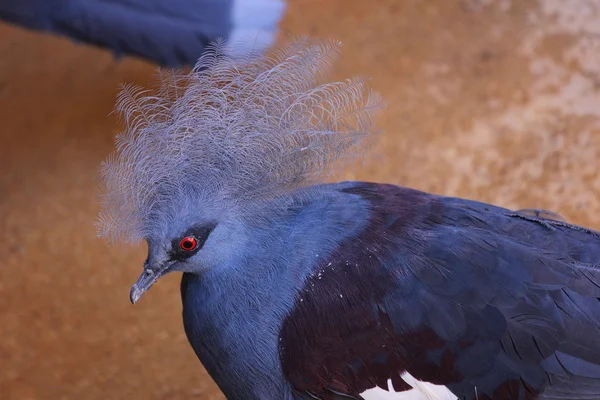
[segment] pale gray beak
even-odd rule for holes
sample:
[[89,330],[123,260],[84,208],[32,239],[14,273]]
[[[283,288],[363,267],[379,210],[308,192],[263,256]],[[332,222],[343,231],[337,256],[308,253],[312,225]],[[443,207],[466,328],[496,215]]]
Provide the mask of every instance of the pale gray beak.
[[138,279],[132,287],[130,293],[130,300],[132,304],[135,304],[141,297],[159,278],[165,274],[168,269],[174,262],[168,262],[163,265],[159,265],[158,268],[152,268],[148,266],[145,267],[144,270]]

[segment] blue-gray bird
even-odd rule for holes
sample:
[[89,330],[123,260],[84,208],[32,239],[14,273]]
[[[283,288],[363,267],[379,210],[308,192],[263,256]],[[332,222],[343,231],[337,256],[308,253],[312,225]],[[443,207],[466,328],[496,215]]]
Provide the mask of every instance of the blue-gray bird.
[[191,74],[163,73],[163,85],[156,94],[125,87],[117,103],[127,122],[125,132],[118,137],[116,153],[103,164],[105,191],[98,227],[100,235],[117,240],[145,240],[149,248],[143,271],[130,293],[133,304],[163,275],[182,271],[181,292],[185,333],[197,356],[229,400],[455,399],[469,400],[600,399],[600,232],[567,223],[555,214],[533,210],[514,211],[479,202],[436,195],[394,185],[363,182],[324,183],[330,173],[365,152],[376,134],[375,119],[383,101],[360,79],[321,84],[339,49],[338,42],[292,40],[268,57],[253,52],[238,60],[224,55],[222,41],[203,54]]
[[[193,66],[209,43],[218,39],[226,38],[231,45],[230,49],[238,53],[248,51],[235,45],[242,42],[256,49],[267,49],[274,41],[278,24],[285,10],[284,0],[0,0],[0,19],[28,29],[47,32],[69,38],[76,41],[112,50],[116,57],[126,55],[139,57],[160,65],[171,67]],[[253,41],[247,41],[249,36]]]

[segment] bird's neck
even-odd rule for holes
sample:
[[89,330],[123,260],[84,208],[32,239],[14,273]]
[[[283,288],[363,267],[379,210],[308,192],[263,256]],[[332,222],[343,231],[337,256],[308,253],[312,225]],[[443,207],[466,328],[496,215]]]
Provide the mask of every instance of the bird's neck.
[[361,199],[333,190],[320,196],[314,195],[291,207],[286,215],[279,214],[276,220],[263,222],[262,226],[253,228],[253,240],[250,247],[239,252],[230,265],[215,269],[203,275],[184,275],[182,282],[183,314],[186,333],[198,356],[213,378],[229,398],[285,399],[292,394],[281,372],[278,344],[280,327],[283,320],[293,307],[296,296],[304,281],[321,257],[327,257],[343,239],[359,231],[367,219],[368,209]]

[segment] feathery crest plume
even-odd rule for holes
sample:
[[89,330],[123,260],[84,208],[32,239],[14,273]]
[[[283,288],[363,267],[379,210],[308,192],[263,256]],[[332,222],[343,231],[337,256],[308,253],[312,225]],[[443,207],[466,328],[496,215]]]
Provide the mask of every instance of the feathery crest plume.
[[226,44],[221,41],[214,43],[202,56],[190,74],[175,71],[159,70],[161,86],[156,94],[129,86],[124,86],[119,96],[116,109],[126,120],[126,131],[117,136],[115,152],[102,164],[102,176],[105,186],[101,211],[97,225],[99,236],[119,240],[135,241],[147,237],[155,218],[168,218],[168,212],[195,197],[203,209],[209,203],[239,208],[241,213],[250,203],[269,199],[318,182],[339,164],[363,153],[372,136],[374,117],[383,105],[381,98],[367,88],[364,79],[352,79],[342,82],[319,84],[319,80],[329,71],[341,44],[333,41],[314,41],[303,38],[291,41],[268,57],[250,50],[245,57],[228,57]]

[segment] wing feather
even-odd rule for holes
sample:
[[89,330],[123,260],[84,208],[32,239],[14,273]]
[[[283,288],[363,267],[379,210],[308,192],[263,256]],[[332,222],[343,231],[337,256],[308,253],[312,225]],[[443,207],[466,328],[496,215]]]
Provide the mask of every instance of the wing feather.
[[[302,294],[303,300],[284,321],[282,336],[288,351],[281,356],[284,371],[294,386],[309,388],[319,396],[328,387],[349,394],[356,394],[407,372],[416,379],[450,389],[459,399],[528,399],[547,398],[567,400],[600,398],[600,236],[597,232],[537,213],[512,211],[477,202],[436,196],[390,185],[355,183],[340,186],[350,196],[360,196],[371,204],[370,223],[360,235],[343,244],[317,268],[326,272]],[[301,345],[303,352],[294,352]]]

